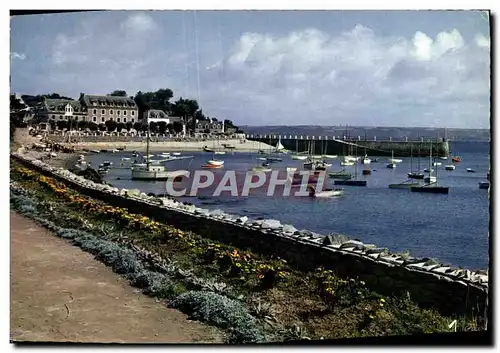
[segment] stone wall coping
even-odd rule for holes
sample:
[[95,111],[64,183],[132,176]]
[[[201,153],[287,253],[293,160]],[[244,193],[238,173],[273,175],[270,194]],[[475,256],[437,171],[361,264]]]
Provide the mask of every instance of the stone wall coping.
[[[350,240],[337,244],[323,245],[324,240],[327,236],[305,230],[300,231],[289,225],[285,225],[276,220],[252,220],[247,217],[228,214],[220,210],[208,210],[167,198],[158,198],[141,193],[137,195],[121,195],[126,189],[120,190],[111,186],[94,183],[61,168],[55,168],[39,160],[16,153],[11,153],[12,156],[34,165],[46,171],[81,187],[129,199],[173,212],[181,213],[193,217],[206,219],[253,231],[259,231],[264,234],[292,240],[305,246],[320,248],[325,251],[329,251],[358,258],[391,267],[397,266],[411,272],[430,275],[439,280],[452,281],[462,285],[475,287],[483,291],[487,291],[489,279],[488,273],[481,273],[437,263],[426,265],[430,258],[419,259],[411,257],[404,258],[388,251],[384,254],[385,249],[375,247],[371,244],[368,246],[359,241]],[[289,232],[283,232],[286,227]]]

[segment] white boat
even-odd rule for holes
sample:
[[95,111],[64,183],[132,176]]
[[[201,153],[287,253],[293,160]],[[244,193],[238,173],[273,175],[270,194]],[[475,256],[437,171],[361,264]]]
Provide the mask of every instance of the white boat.
[[305,155],[292,155],[291,159],[294,160],[306,160],[307,158],[307,156]]
[[285,149],[284,147],[281,143],[281,137],[279,137],[279,139],[278,143],[277,143],[275,148],[275,152],[281,152],[285,151]]
[[326,167],[330,167],[333,165],[331,163],[327,163],[324,161],[322,161],[323,165]]
[[428,175],[430,176],[425,176],[424,178],[424,182],[427,183],[436,183],[437,179],[436,176]]
[[319,160],[323,159],[322,155],[312,155],[310,158],[314,160]]
[[256,172],[268,172],[272,171],[272,168],[271,168],[264,166],[257,166],[251,169],[253,170],[251,171]]
[[400,163],[404,160],[400,159],[397,159],[391,158],[390,160],[389,158],[389,163]]
[[396,167],[396,163],[392,162],[394,163],[389,163],[385,166],[390,169],[395,169]]
[[[454,169],[456,168],[455,165],[453,163],[453,161],[449,164],[445,165],[445,168],[443,169],[450,171],[456,170]],[[450,154],[450,160],[451,158],[451,152]]]
[[339,188],[320,190],[322,191],[316,191],[316,188],[312,185],[308,185],[307,187],[307,191],[309,191],[309,196],[312,197],[322,198],[335,197],[342,196],[344,193],[344,189]]
[[434,169],[429,168],[425,168],[424,171],[426,173],[430,173],[434,171]]
[[217,160],[213,159],[206,162],[206,163],[210,165],[221,166],[225,163],[224,162],[223,160]]
[[293,172],[297,171],[297,168],[295,167],[287,167],[286,170],[288,172]]
[[100,151],[98,150],[91,150],[89,151],[96,154],[100,153]]
[[351,161],[341,161],[340,164],[342,166],[353,166],[355,163]]
[[334,197],[343,196],[344,194],[344,190],[342,189],[326,189],[324,190],[319,192],[315,192],[312,196],[311,194],[310,196],[318,198],[323,198]]
[[159,155],[163,156],[170,156],[170,153],[168,152],[164,152]]
[[120,152],[118,149],[114,149],[113,148],[112,153],[115,153]]
[[337,155],[330,155],[324,154],[326,155],[322,155],[322,158],[327,159],[334,159],[338,157]]
[[438,157],[443,160],[447,160],[449,158],[446,156],[442,156],[444,157]]
[[265,157],[258,157],[255,159],[263,161],[267,161],[267,158]]
[[474,169],[470,168],[466,168],[467,172],[471,173],[475,173],[476,171]]
[[223,155],[227,153],[224,151],[215,151],[217,152],[213,152],[218,155]]
[[132,159],[127,157],[123,157],[122,156],[121,161],[129,161]]
[[173,156],[179,156],[182,154],[179,152],[175,152],[171,153]]
[[[164,166],[158,165],[152,166],[150,160],[150,156],[152,157],[154,155],[149,154],[150,132],[150,128],[149,123],[147,123],[148,127],[147,132],[146,158],[146,163],[144,164],[134,163],[131,169],[131,179],[135,180],[156,181],[182,178],[179,174],[179,171],[167,171]],[[149,116],[146,118],[149,119]]]
[[371,159],[369,159],[365,154],[365,156],[361,161],[362,164],[369,164],[371,163]]
[[143,158],[146,159],[154,157],[154,154],[147,154],[149,155],[144,155]]
[[440,162],[433,162],[432,166],[440,166],[443,164]]
[[347,156],[344,157],[344,162],[355,162],[359,160],[359,157]]

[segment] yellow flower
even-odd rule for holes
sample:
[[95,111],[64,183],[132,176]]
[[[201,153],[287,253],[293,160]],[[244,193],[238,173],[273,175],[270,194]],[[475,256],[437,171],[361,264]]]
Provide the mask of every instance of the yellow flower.
[[374,319],[375,318],[374,315],[370,314],[369,317],[370,319]]
[[380,302],[385,303],[386,302],[384,298],[382,298],[381,297]]

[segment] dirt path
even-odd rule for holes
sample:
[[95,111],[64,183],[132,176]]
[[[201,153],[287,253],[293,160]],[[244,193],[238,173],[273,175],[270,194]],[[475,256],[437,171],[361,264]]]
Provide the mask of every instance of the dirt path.
[[143,295],[104,265],[96,260],[90,255],[51,234],[31,221],[11,211],[11,291],[10,318],[11,326],[10,337],[12,341],[53,341],[96,342],[221,342],[221,336],[215,329],[197,322],[188,321],[186,315]]

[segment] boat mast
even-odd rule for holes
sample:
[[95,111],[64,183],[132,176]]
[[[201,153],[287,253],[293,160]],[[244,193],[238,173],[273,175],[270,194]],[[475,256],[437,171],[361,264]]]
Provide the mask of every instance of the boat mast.
[[418,153],[418,163],[417,165],[418,169],[418,173],[420,173],[420,147],[421,147],[419,142]]
[[413,148],[412,150],[413,146],[411,142],[410,145],[410,171],[413,172],[413,166],[412,162],[413,158],[412,152]]
[[149,172],[150,166],[150,162],[149,157],[150,151],[149,147],[150,139],[150,123],[149,121],[150,111],[149,109],[147,116],[147,136],[146,155],[146,167]]

